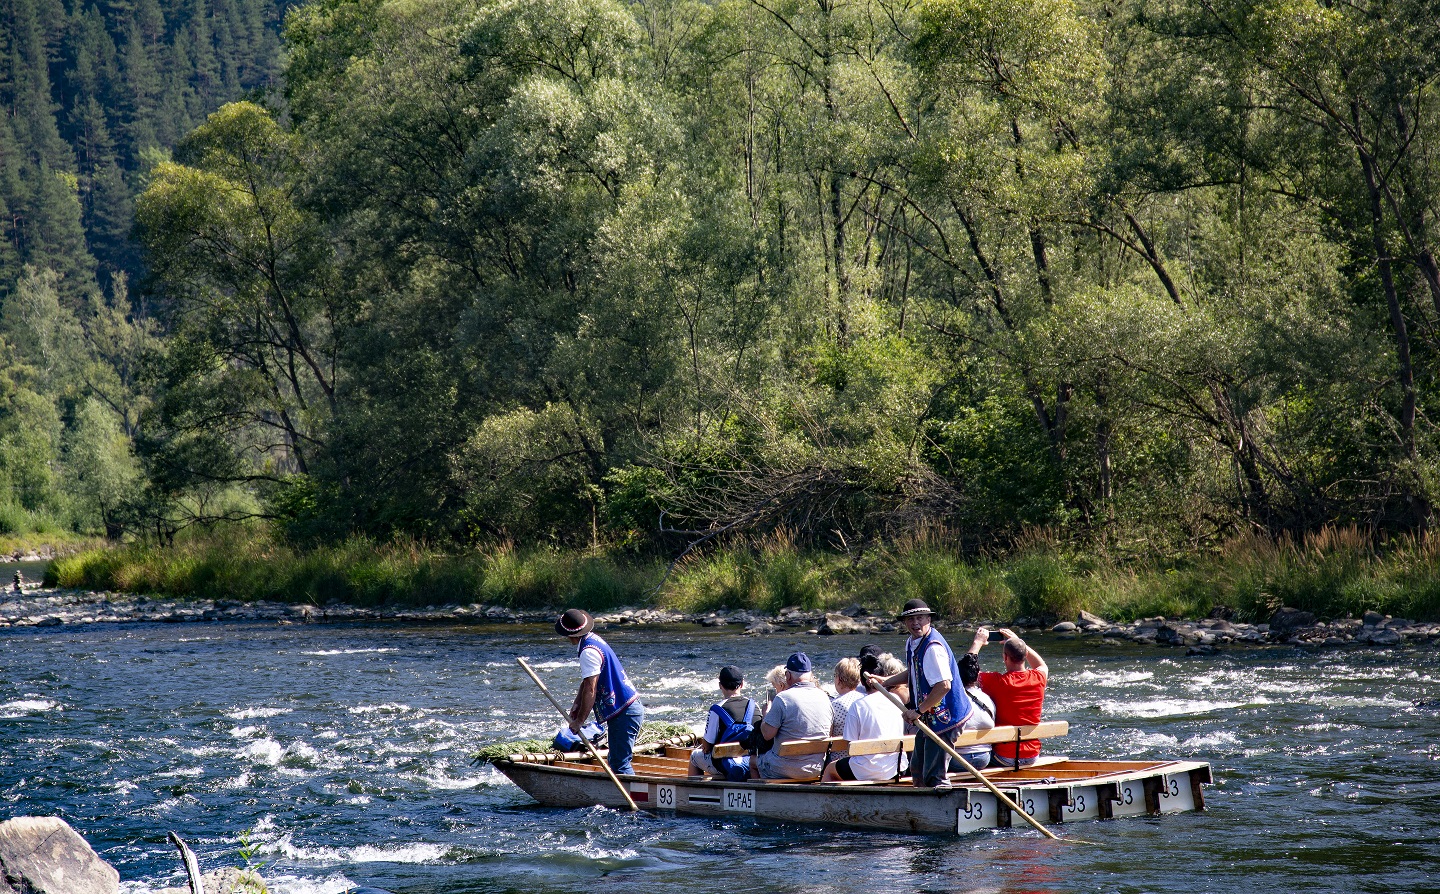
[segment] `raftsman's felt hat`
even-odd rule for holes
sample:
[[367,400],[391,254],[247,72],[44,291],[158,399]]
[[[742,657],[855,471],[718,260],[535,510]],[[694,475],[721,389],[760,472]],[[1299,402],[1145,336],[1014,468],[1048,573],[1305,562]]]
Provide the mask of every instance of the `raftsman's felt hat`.
[[594,626],[594,619],[586,612],[579,609],[569,609],[562,614],[555,624],[555,631],[563,636],[572,637],[583,636],[591,632]]
[[926,602],[917,598],[907,601],[899,617],[904,618],[922,615],[934,615]]

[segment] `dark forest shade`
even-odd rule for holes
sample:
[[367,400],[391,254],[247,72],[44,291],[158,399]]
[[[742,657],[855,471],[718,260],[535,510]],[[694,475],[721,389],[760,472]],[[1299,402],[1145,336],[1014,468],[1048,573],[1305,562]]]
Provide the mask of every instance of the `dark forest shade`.
[[133,197],[150,154],[165,151],[224,102],[271,83],[278,71],[280,21],[288,2],[272,0],[202,0],[81,3],[77,0],[6,0],[0,26],[0,103],[9,113],[0,125],[0,205],[4,211],[0,295],[13,288],[25,263],[63,272],[66,292],[75,296],[112,271],[139,272],[142,263],[130,235]]

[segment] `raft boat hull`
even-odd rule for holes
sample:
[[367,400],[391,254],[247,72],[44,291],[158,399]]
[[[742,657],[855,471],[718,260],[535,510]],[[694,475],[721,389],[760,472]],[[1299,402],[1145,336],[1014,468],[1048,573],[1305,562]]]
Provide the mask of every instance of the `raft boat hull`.
[[[955,788],[942,793],[908,784],[861,782],[837,783],[761,781],[735,783],[687,777],[676,765],[683,750],[671,748],[665,757],[636,758],[636,773],[619,777],[639,807],[652,812],[741,817],[908,832],[961,834],[993,828],[1030,828],[978,782],[964,783],[954,774]],[[1208,763],[1188,761],[1079,761],[1052,759],[1034,768],[986,771],[987,777],[1035,819],[1047,824],[1186,812],[1205,808],[1201,786],[1212,781]],[[599,805],[615,808],[626,806],[613,781],[590,761],[532,757],[495,761],[496,768],[542,805],[569,808]]]

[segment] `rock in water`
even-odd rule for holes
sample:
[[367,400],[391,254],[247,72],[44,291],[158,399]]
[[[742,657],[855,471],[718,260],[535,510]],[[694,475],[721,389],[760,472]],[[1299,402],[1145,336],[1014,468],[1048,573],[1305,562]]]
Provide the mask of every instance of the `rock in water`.
[[56,817],[19,817],[0,823],[0,894],[119,894],[119,873],[101,858],[79,834],[64,821]]
[[[254,871],[235,868],[224,868],[204,873],[200,878],[203,894],[256,894],[267,889],[262,878]],[[162,889],[158,894],[190,894],[190,889],[187,885],[183,887]]]
[[1280,637],[1298,629],[1313,626],[1316,620],[1314,614],[1289,607],[1281,607],[1270,617],[1269,624],[1272,635]]
[[833,613],[826,615],[824,622],[818,629],[819,635],[853,634],[868,631],[868,627],[843,614]]

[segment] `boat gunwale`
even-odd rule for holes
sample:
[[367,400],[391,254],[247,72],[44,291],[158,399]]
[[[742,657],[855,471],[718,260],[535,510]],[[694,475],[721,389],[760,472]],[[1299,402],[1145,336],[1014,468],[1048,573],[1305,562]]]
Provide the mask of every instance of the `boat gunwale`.
[[[857,791],[907,794],[923,797],[934,797],[933,790],[891,780],[828,782],[786,779],[733,781],[703,777],[632,773],[617,775],[622,782],[690,786],[703,788],[730,789],[739,788],[832,794]],[[999,788],[1070,788],[1084,785],[1117,783],[1193,771],[1211,766],[1203,761],[1167,760],[1152,762],[1118,761],[1075,761],[1079,763],[1145,763],[1144,767],[1129,767],[1080,775],[1053,774],[1042,777],[1008,777],[1003,773],[1016,772],[1012,769],[986,776]],[[512,761],[507,758],[493,761],[499,771],[514,781],[501,765],[548,774],[591,778],[603,775],[601,769],[554,765],[554,761]],[[967,779],[952,780],[955,788],[982,788],[981,783]],[[1040,769],[1061,768],[1062,763]]]

